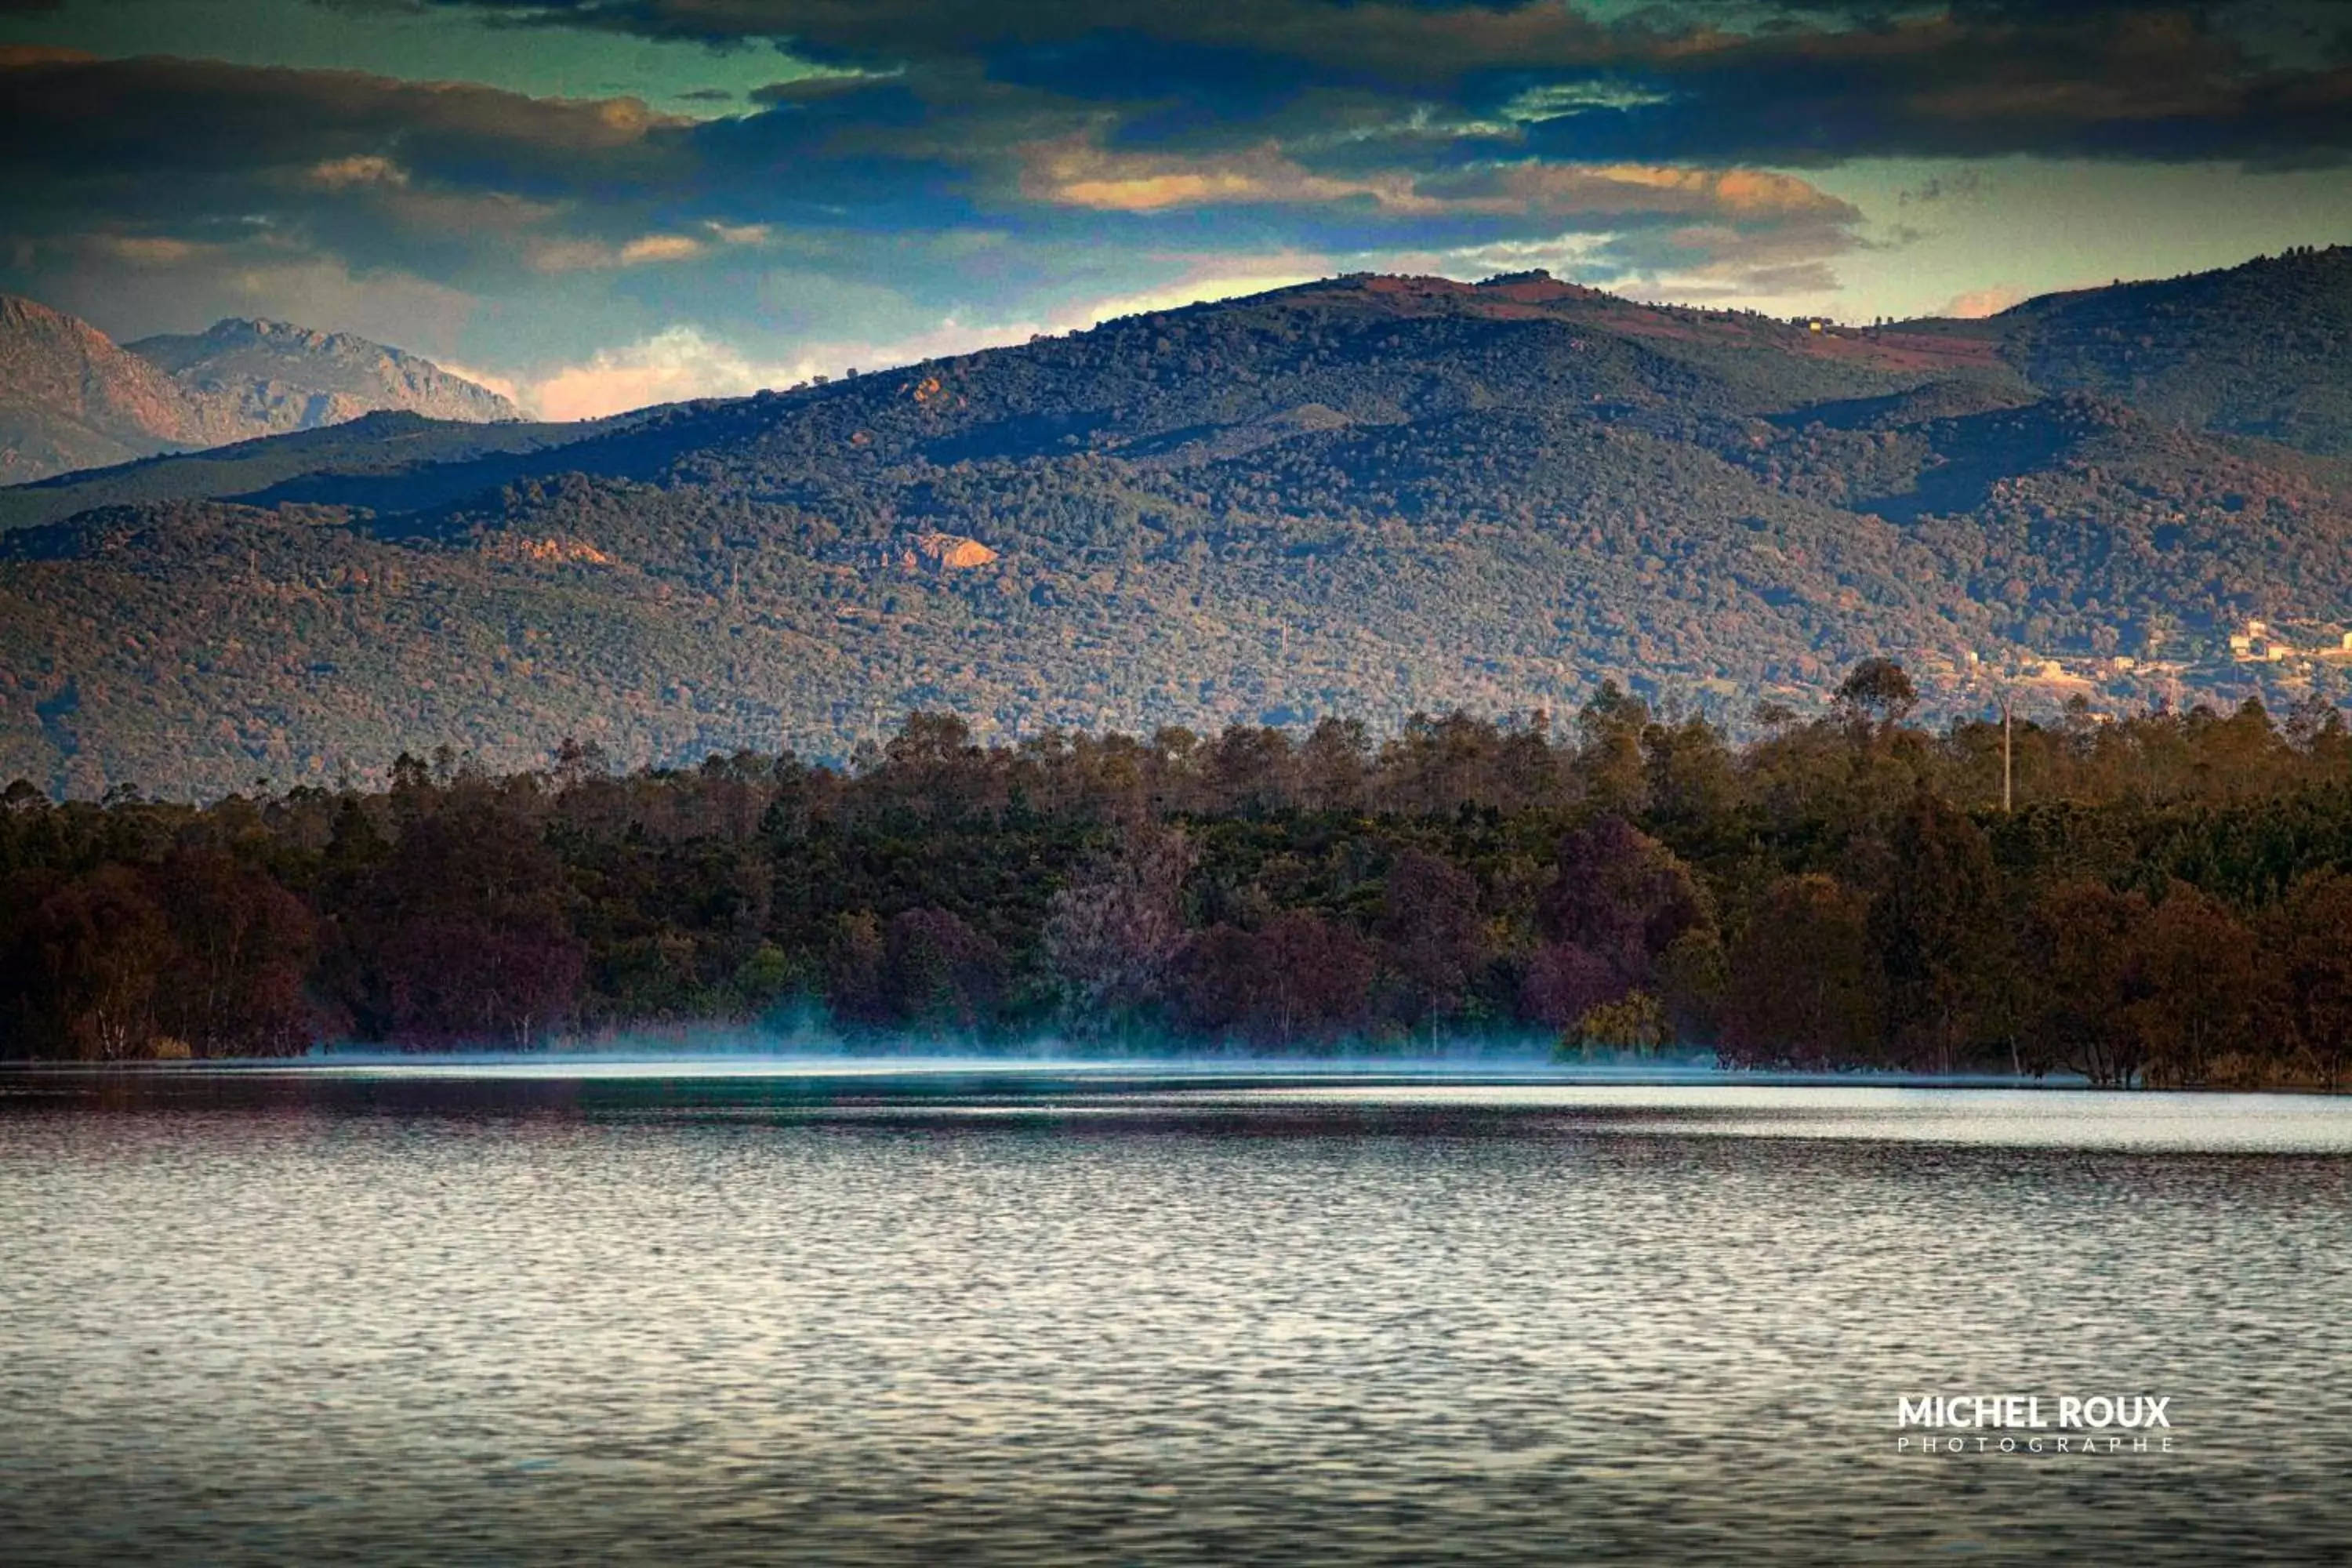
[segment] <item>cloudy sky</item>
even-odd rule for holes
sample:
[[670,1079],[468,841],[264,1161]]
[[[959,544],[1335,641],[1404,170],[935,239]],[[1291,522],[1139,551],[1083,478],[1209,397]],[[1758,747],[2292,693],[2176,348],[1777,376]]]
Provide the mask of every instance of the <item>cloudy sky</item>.
[[1528,0],[0,0],[0,285],[87,317],[121,338],[258,313],[414,347],[564,417],[1017,340],[1140,309],[1350,270],[1428,271],[1465,278],[1536,266],[1633,295],[1871,317],[1992,310],[2037,290],[2221,265],[2291,245],[2352,241],[2352,0],[2201,5],[1968,0],[1939,5],[1570,3]]

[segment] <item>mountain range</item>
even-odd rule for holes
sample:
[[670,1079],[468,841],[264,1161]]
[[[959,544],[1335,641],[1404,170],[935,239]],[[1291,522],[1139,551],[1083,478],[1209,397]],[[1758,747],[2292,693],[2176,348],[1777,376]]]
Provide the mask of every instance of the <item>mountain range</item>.
[[0,774],[79,795],[122,784],[197,794],[380,772],[395,752],[446,744],[498,768],[541,764],[563,737],[597,742],[615,762],[679,763],[738,747],[844,757],[913,708],[957,710],[982,732],[1297,722],[1334,711],[1391,726],[1416,710],[1570,711],[1609,679],[1659,704],[1745,724],[1760,699],[1803,710],[1868,654],[1903,658],[1937,709],[1981,709],[1999,685],[2084,715],[2159,700],[2340,699],[2352,690],[2352,247],[2268,257],[2226,271],[2043,297],[1991,318],[1865,327],[1633,301],[1528,272],[1479,282],[1360,275],[1108,322],[1087,331],[754,396],[669,405],[587,426],[469,425],[403,412],[0,490]]
[[19,297],[0,295],[0,485],[27,482],[66,471],[339,423],[375,410],[400,409],[452,421],[510,420],[520,416],[510,401],[416,356],[354,336],[253,320],[224,320],[204,333],[154,336],[119,345],[88,322]]

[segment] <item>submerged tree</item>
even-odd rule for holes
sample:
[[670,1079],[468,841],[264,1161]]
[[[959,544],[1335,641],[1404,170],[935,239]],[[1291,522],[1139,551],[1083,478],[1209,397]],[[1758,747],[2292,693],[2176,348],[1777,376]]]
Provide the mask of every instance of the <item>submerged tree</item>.
[[2149,1082],[2168,1087],[2193,1087],[2206,1082],[2217,1056],[2252,1046],[2264,1008],[2264,979],[2256,963],[2252,932],[2224,908],[2192,887],[2176,882],[2136,934],[2132,956],[2137,993],[2126,1016],[2137,1033]]
[[1200,933],[1188,946],[1181,965],[1181,1016],[1188,1026],[1212,1038],[1238,1037],[1257,1045],[1283,1049],[1333,1044],[1362,1028],[1375,963],[1370,946],[1347,926],[1305,910],[1286,910],[1255,931],[1223,923]]
[[106,865],[56,888],[36,905],[12,964],[31,1035],[51,1047],[45,1054],[90,1061],[115,1061],[150,1055],[158,1034],[155,1001],[172,959],[170,926],[143,874],[130,866]]
[[2000,879],[1983,835],[1967,816],[1925,794],[1916,797],[1892,834],[1881,890],[1871,908],[1870,929],[1897,1030],[1891,1058],[1948,1073],[1982,1044],[2011,1037],[2012,980],[2007,969],[2011,947]]
[[1388,965],[1396,977],[1406,1021],[1423,1021],[1432,1032],[1460,1008],[1465,992],[1485,954],[1476,879],[1451,863],[1417,847],[1408,847],[1391,864],[1383,881],[1380,931]]
[[159,991],[156,1012],[165,1034],[186,1043],[196,1056],[210,1058],[274,1056],[299,1053],[314,1037],[316,1010],[305,991],[318,947],[315,919],[308,907],[265,872],[216,849],[198,847],[176,853],[160,868],[156,892],[172,932],[172,970]]

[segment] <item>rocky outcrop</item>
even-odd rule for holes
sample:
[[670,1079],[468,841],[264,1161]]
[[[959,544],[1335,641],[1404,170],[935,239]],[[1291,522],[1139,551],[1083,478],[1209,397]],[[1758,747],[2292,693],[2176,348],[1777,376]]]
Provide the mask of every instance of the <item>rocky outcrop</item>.
[[910,568],[919,567],[936,571],[971,569],[990,564],[999,559],[999,552],[973,539],[939,531],[926,531],[909,541],[901,563]]

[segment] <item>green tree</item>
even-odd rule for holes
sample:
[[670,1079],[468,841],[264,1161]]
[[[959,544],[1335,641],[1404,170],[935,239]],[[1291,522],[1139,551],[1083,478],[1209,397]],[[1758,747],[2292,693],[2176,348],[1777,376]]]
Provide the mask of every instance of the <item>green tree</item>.
[[1900,663],[1889,658],[1874,657],[1860,661],[1835,689],[1835,702],[1840,711],[1852,724],[1882,731],[1899,723],[1918,705],[1917,689]]
[[1923,792],[1899,819],[1891,837],[1882,889],[1871,907],[1870,928],[1896,1030],[1894,1058],[1940,1072],[1950,1072],[2008,1030],[2013,985],[2008,920],[1999,877],[1984,836],[1967,816]]

